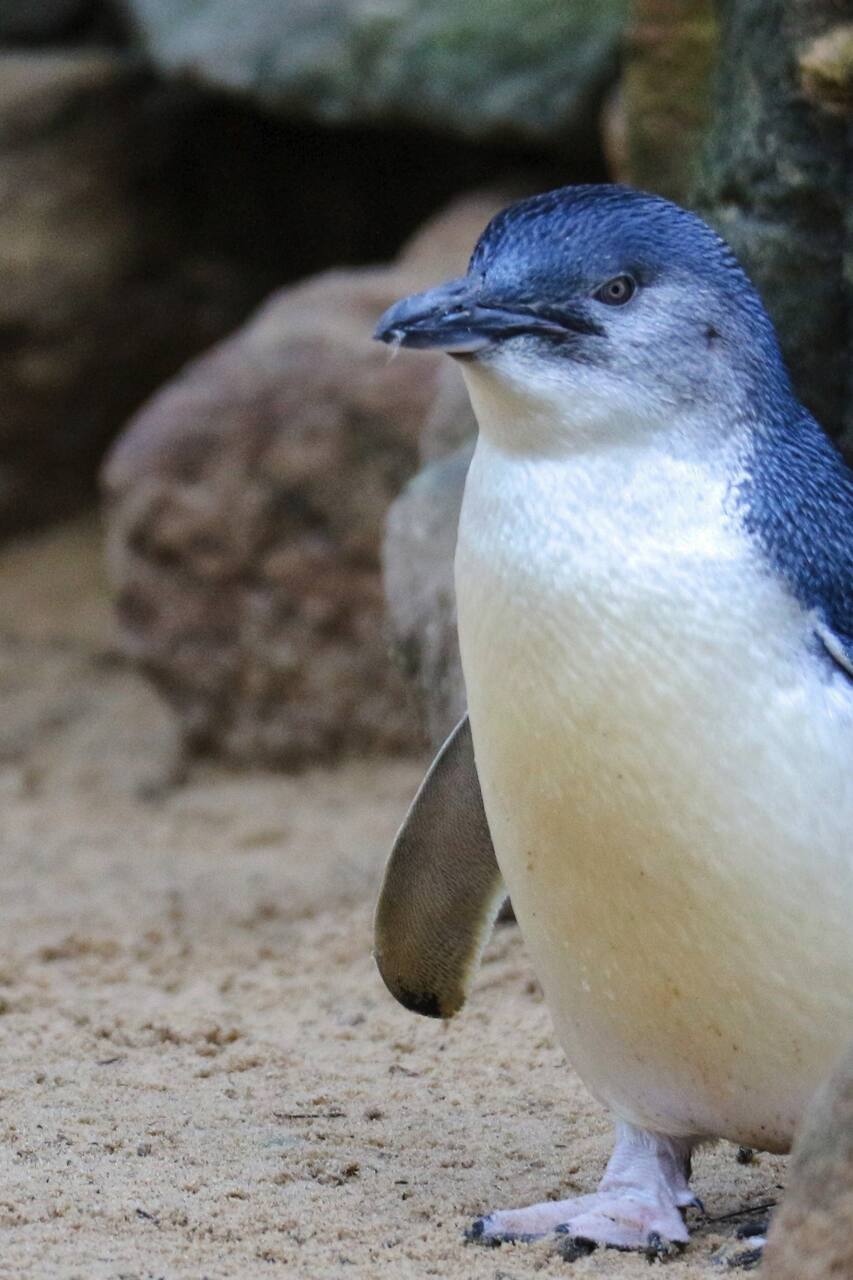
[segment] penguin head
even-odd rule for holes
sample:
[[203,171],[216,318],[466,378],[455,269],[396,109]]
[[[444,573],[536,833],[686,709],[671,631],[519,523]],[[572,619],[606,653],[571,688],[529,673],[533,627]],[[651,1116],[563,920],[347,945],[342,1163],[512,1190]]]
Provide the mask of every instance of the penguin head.
[[465,276],[399,302],[382,316],[374,337],[394,345],[444,350],[461,361],[481,424],[498,402],[524,401],[528,412],[547,412],[593,428],[596,422],[657,423],[691,411],[761,414],[760,400],[784,395],[788,385],[773,327],[758,295],[728,245],[700,218],[662,198],[616,185],[573,186],[523,200],[495,216],[480,237]]

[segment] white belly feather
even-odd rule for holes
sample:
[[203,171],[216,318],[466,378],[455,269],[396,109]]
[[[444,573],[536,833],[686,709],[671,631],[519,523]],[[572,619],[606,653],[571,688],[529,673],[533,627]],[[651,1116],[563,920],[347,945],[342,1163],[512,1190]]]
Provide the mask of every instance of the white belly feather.
[[627,1121],[664,1133],[717,1135],[770,1149],[786,1148],[804,1103],[853,1033],[853,698],[842,677],[830,678],[805,648],[811,620],[763,568],[726,506],[725,484],[718,476],[649,448],[612,447],[561,458],[532,457],[480,438],[468,480],[456,556],[460,638],[478,769],[497,855],[568,1057],[596,1095]]

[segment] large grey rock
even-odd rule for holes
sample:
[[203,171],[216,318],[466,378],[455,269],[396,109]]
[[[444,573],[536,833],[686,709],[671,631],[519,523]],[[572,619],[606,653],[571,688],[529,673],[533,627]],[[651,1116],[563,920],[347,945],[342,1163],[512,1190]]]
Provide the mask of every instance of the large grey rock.
[[477,431],[477,423],[463,379],[455,363],[447,358],[439,369],[436,394],[420,437],[420,455],[425,464],[441,459],[473,440]]
[[437,750],[466,710],[466,699],[458,644],[453,565],[460,508],[473,446],[467,443],[448,456],[432,461],[408,484],[389,510],[383,548],[384,585],[394,650],[403,672],[413,684],[432,748]]
[[844,282],[845,210],[848,206],[851,158],[848,120],[815,95],[807,58],[818,40],[837,28],[846,7],[832,0],[718,0],[720,39],[713,122],[696,204],[730,242],[760,288],[776,324],[799,393],[829,431],[839,437],[847,420],[849,445],[853,445],[848,376],[850,305]]
[[160,69],[249,96],[280,115],[338,124],[377,123],[447,130],[472,138],[588,148],[602,89],[613,75],[625,0],[487,0],[264,0],[123,0],[151,57]]
[[186,745],[245,761],[292,765],[347,750],[392,750],[423,745],[404,679],[388,654],[380,571],[380,540],[387,507],[419,465],[421,435],[438,396],[443,355],[400,351],[390,360],[387,349],[370,338],[377,317],[392,301],[446,275],[460,274],[481,224],[506,200],[495,196],[462,201],[416,239],[394,267],[330,272],[275,295],[245,327],[182,373],[138,414],[110,453],[104,473],[110,555],[123,648],[156,684],[176,711]]

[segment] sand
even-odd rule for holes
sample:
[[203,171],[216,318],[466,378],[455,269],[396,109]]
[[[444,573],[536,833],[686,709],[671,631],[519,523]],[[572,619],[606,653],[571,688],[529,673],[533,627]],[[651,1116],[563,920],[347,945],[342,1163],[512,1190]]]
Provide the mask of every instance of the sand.
[[[257,1277],[438,1277],[519,1280],[534,1276],[647,1276],[646,1260],[605,1250],[570,1265],[546,1242],[490,1250],[462,1244],[462,1228],[481,1211],[593,1188],[607,1155],[609,1123],[563,1060],[515,925],[498,928],[467,1008],[448,1026],[407,1014],[386,994],[371,961],[371,912],[384,853],[421,772],[420,761],[357,761],[295,777],[180,764],[169,717],[149,689],[114,654],[96,525],[85,521],[8,548],[0,557],[0,790],[3,812],[0,960],[0,1276],[72,1280],[212,1280]],[[699,1154],[694,1185],[712,1219],[777,1198],[785,1162],[763,1155],[744,1167],[725,1144]],[[697,1214],[693,1243],[668,1269],[673,1278],[720,1276],[714,1257],[742,1217],[712,1223]]]

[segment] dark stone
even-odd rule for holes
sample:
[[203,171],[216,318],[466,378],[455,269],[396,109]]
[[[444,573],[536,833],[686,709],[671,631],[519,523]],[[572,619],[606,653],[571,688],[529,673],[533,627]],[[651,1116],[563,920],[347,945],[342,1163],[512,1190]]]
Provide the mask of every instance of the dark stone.
[[96,467],[104,447],[130,411],[189,356],[210,343],[241,318],[269,282],[269,266],[254,267],[218,251],[208,231],[212,215],[191,217],[198,193],[192,182],[201,166],[191,144],[199,109],[197,100],[158,84],[119,53],[92,50],[5,54],[0,60],[0,211],[0,357],[0,535],[63,516],[93,495]]
[[849,14],[848,0],[718,0],[720,36],[714,117],[694,203],[732,245],[760,289],[776,325],[799,396],[836,438],[850,422],[848,329],[851,305],[843,274],[850,165],[849,132],[845,117],[809,98],[803,90],[799,55]]
[[71,32],[77,30],[91,19],[98,5],[96,0],[4,0],[0,6],[0,43],[36,43],[61,40]]

